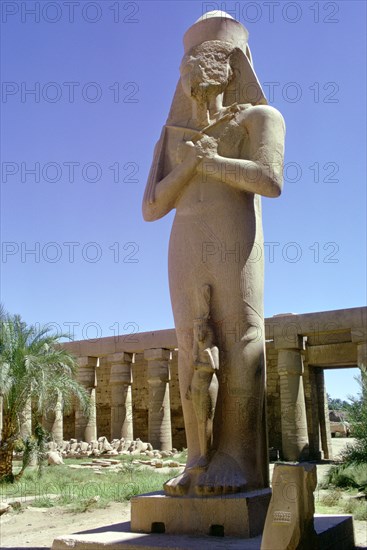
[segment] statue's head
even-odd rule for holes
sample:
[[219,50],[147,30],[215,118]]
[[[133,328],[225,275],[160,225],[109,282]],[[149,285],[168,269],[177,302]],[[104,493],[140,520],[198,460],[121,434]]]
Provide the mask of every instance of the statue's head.
[[188,29],[184,36],[184,54],[180,69],[180,80],[176,90],[167,124],[185,123],[191,116],[192,109],[191,104],[192,99],[205,102],[209,96],[217,95],[223,92],[223,105],[230,105],[234,103],[243,104],[250,103],[254,105],[267,103],[259,82],[253,68],[251,55],[248,43],[248,32],[243,25],[224,12],[216,11],[206,13]]
[[209,41],[218,41],[227,43],[231,45],[232,49],[239,48],[251,61],[251,57],[248,46],[248,32],[242,24],[237,21],[227,13],[222,11],[212,11],[206,13],[195,22],[186,32],[183,38],[185,54],[187,54],[195,47]]

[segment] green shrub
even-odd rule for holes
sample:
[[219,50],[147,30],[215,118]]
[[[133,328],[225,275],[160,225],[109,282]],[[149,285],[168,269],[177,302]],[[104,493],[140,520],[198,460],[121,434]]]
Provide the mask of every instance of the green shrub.
[[348,445],[346,449],[342,454],[342,460],[348,464],[357,463],[359,464],[363,463],[367,464],[367,374],[363,372],[360,376],[355,377],[360,386],[361,390],[357,397],[349,397],[351,404],[348,409],[348,420],[350,424],[353,437],[358,441],[353,445]]
[[353,464],[343,463],[345,464],[335,465],[330,468],[326,475],[324,487],[330,485],[343,488],[349,487],[356,488],[363,491],[367,491],[367,463],[351,463]]

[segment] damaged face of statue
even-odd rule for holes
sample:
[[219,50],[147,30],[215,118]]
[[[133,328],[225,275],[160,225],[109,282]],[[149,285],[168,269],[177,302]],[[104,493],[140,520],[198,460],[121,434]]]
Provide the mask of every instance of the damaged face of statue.
[[187,96],[194,99],[199,102],[206,102],[213,96],[219,95],[224,91],[231,79],[233,74],[230,64],[230,56],[233,50],[233,46],[224,42],[214,41],[208,41],[192,49],[188,55],[184,56],[180,68],[182,88]]

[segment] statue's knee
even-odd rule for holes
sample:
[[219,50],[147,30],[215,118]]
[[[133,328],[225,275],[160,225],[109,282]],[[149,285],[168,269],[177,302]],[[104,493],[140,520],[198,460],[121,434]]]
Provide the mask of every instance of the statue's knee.
[[246,345],[251,344],[263,344],[264,336],[262,327],[258,325],[252,325],[247,328],[247,329],[241,339],[241,342]]

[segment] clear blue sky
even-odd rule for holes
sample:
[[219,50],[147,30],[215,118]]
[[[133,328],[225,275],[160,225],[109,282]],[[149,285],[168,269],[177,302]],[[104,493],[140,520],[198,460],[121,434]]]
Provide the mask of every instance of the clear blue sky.
[[[265,316],[286,312],[300,313],[363,306],[365,302],[366,278],[365,188],[366,4],[362,1],[318,2],[239,2],[153,1],[127,2],[111,0],[68,2],[2,1],[2,138],[2,203],[1,299],[8,311],[20,313],[28,323],[53,323],[56,329],[74,333],[75,338],[91,338],[173,327],[167,275],[167,249],[173,213],[152,224],[142,221],[141,202],[154,146],[167,116],[178,77],[178,69],[183,52],[182,37],[187,28],[207,10],[223,8],[248,27],[255,69],[271,104],[281,111],[287,124],[285,186],[280,199],[263,199],[266,271]],[[335,384],[328,376],[328,392],[340,398],[355,391],[351,373],[342,372]]]

